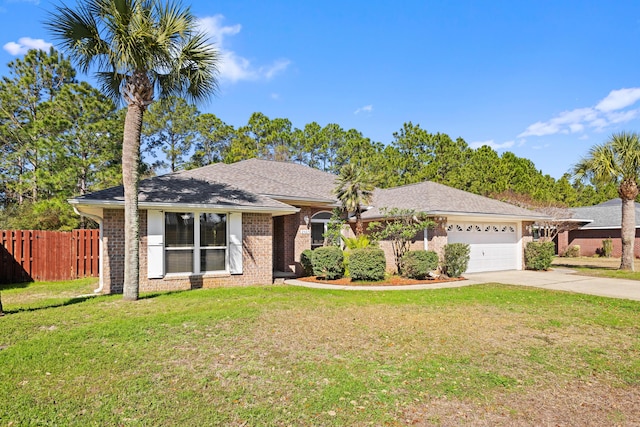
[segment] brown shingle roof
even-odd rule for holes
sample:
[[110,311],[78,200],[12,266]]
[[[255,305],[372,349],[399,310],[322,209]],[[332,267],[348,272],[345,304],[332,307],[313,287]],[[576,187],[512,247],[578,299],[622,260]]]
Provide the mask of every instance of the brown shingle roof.
[[373,208],[363,213],[363,219],[373,219],[382,217],[381,208],[413,209],[418,212],[437,215],[453,215],[510,217],[531,219],[546,218],[545,215],[509,204],[430,181],[429,181],[387,189],[375,189],[371,204]]
[[[140,204],[151,203],[205,205],[220,205],[285,211],[294,209],[286,203],[305,204],[338,204],[334,192],[337,176],[299,164],[255,159],[251,159],[231,164],[218,163],[192,170],[178,172],[140,181]],[[544,215],[512,205],[433,182],[428,181],[389,189],[375,189],[371,205],[375,207],[362,214],[364,219],[381,218],[380,208],[393,208],[410,209],[435,215],[471,215],[526,219],[546,218]],[[120,204],[124,201],[122,185],[78,197],[71,203],[104,204]]]
[[[258,195],[231,185],[225,182],[187,176],[181,173],[169,174],[142,180],[139,185],[139,203],[142,207],[146,204],[166,204],[220,206],[261,210],[292,211],[292,207],[288,205],[264,196]],[[77,197],[71,201],[75,204],[108,204],[119,205],[124,203],[124,192],[122,186],[118,186]]]

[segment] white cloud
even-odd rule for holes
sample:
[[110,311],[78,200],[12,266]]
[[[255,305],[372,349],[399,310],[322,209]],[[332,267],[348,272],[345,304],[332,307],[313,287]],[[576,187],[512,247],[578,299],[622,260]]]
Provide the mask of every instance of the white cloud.
[[507,141],[503,143],[495,143],[494,140],[490,140],[486,141],[483,141],[473,142],[469,144],[469,147],[473,149],[477,149],[485,145],[490,147],[495,150],[503,149],[512,147],[515,143],[515,141]]
[[219,52],[220,57],[219,68],[219,76],[221,80],[227,81],[233,83],[240,81],[245,81],[268,80],[285,71],[291,63],[291,61],[284,59],[275,60],[269,65],[257,67],[248,59],[227,48],[225,44],[225,37],[237,35],[242,30],[242,26],[239,24],[228,26],[223,25],[224,16],[219,14],[218,15],[199,18],[198,23],[199,29],[207,34],[214,43]]
[[373,110],[373,105],[366,105],[355,110],[354,113],[354,114],[367,113],[371,113]]
[[600,132],[613,125],[628,122],[640,116],[640,109],[624,109],[633,105],[640,101],[640,88],[627,88],[611,91],[607,96],[597,103],[595,107],[586,107],[562,112],[547,121],[539,121],[527,127],[518,137],[541,136],[559,134],[570,134],[583,133],[589,130]]
[[11,41],[7,43],[3,46],[4,50],[8,52],[14,56],[26,54],[30,49],[48,50],[53,44],[46,42],[42,39],[35,39],[28,37],[22,37],[16,42]]
[[640,99],[640,88],[624,88],[617,90],[612,90],[607,97],[606,97],[597,104],[595,108],[605,112],[618,110],[634,104]]
[[280,94],[276,93],[273,93],[269,96],[274,100],[279,100],[280,98]]

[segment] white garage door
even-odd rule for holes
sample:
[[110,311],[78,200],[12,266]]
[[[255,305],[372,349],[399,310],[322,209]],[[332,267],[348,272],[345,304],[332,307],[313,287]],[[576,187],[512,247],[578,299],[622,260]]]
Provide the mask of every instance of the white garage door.
[[447,227],[448,237],[448,243],[466,243],[470,245],[470,258],[467,273],[490,271],[512,270],[518,268],[518,249],[517,228],[515,223],[449,223]]

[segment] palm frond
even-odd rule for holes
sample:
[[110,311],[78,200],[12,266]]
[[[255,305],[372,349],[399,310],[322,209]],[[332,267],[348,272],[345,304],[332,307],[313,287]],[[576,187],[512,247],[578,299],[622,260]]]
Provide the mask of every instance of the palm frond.
[[182,7],[181,3],[162,0],[89,0],[80,3],[75,10],[60,5],[51,15],[47,26],[84,73],[94,66],[97,68],[97,75],[106,94],[114,98],[120,91],[123,80],[126,76],[145,74],[154,85],[155,93],[159,96],[183,95],[193,101],[205,100],[217,91],[217,66],[219,59],[218,51],[209,43],[204,34],[196,32],[196,21],[189,8]]

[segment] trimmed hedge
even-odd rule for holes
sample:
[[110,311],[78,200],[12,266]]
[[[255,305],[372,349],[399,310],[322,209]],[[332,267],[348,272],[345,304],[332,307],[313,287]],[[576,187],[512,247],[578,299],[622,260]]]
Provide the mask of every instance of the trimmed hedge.
[[564,257],[580,257],[580,246],[578,245],[573,245],[571,246],[570,246],[565,250]]
[[525,261],[527,269],[536,270],[547,270],[551,265],[555,252],[555,246],[553,242],[529,242],[525,249]]
[[344,274],[344,258],[342,250],[338,247],[334,246],[330,246],[326,247],[322,247],[315,249],[312,259],[313,269],[314,275],[323,277],[329,280],[340,279]]
[[377,248],[361,248],[357,249],[351,249],[349,257],[349,268],[350,276],[353,280],[376,281],[384,279],[386,267],[386,260],[384,250]]
[[435,251],[419,250],[414,250],[406,253],[403,257],[403,269],[402,274],[404,277],[421,280],[425,279],[430,271],[435,270],[438,266],[438,256]]
[[470,247],[468,244],[460,243],[451,243],[444,246],[444,256],[443,271],[450,277],[459,277],[467,270],[470,257]]
[[313,251],[310,249],[306,249],[301,253],[300,262],[305,276],[309,276],[313,275]]

